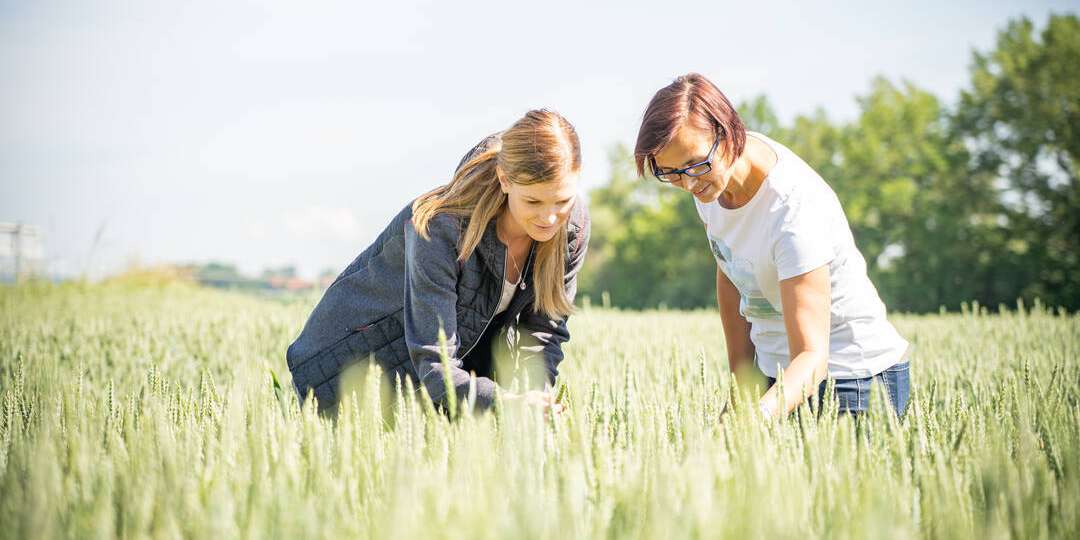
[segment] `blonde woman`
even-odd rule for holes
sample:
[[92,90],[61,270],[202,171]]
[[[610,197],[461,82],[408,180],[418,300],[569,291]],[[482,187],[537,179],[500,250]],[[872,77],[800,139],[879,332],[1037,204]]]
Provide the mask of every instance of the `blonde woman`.
[[[563,116],[548,110],[532,110],[505,131],[485,138],[463,157],[451,181],[412,200],[329,287],[287,353],[287,361],[301,401],[312,392],[321,411],[337,405],[340,376],[346,367],[373,359],[388,376],[423,385],[434,402],[445,406],[450,391],[463,400],[469,390],[471,377],[475,375],[476,407],[489,408],[500,390],[496,382],[492,347],[504,341],[541,387],[514,396],[504,391],[504,398],[519,399],[556,413],[560,408],[551,393],[563,355],[561,347],[569,338],[566,322],[573,309],[577,274],[583,264],[589,236],[589,218],[585,204],[576,194],[581,159],[579,141],[573,126]],[[440,359],[439,329],[445,332],[450,360],[447,374]]]

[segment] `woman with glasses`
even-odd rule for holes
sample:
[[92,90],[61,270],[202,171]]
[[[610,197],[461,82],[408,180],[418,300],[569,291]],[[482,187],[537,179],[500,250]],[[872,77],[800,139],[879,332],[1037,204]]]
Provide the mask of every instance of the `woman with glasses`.
[[742,374],[753,365],[766,377],[769,387],[758,405],[766,418],[786,414],[812,396],[811,404],[819,406],[829,378],[834,381],[840,411],[857,414],[867,409],[872,382],[882,384],[895,413],[902,416],[909,398],[908,344],[886,318],[886,309],[867,275],[865,260],[857,248],[839,200],[826,182],[806,163],[785,146],[761,134],[746,131],[735,109],[716,86],[700,74],[687,74],[656,93],[644,113],[635,148],[637,169],[692,195],[717,264],[717,294],[731,371]]
[[[503,393],[503,398],[520,400],[557,413],[561,408],[550,393],[563,357],[561,345],[569,339],[566,321],[573,309],[577,274],[583,264],[589,236],[589,219],[585,204],[577,195],[581,148],[574,127],[561,115],[548,110],[532,110],[505,131],[486,138],[466,153],[450,181],[410,201],[390,222],[375,241],[344,269],[315,307],[296,341],[287,350],[287,361],[301,401],[312,393],[321,411],[338,403],[343,370],[372,359],[395,384],[409,380],[424,387],[434,402],[445,407],[452,391],[460,404],[470,395],[478,409],[491,407],[500,389],[495,380],[498,364],[494,350],[506,350],[514,360],[509,365],[523,368],[532,388],[517,394]],[[439,353],[445,349],[449,361],[444,364]]]

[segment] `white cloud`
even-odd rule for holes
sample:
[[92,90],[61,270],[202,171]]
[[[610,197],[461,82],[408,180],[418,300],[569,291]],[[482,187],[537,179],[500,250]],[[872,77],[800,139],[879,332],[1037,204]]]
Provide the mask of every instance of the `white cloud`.
[[244,233],[249,239],[258,240],[268,239],[269,233],[267,224],[261,221],[253,221],[244,224],[243,229]]
[[283,220],[287,233],[294,237],[312,239],[354,240],[361,234],[359,223],[352,211],[345,208],[337,208],[313,205],[297,209],[289,210],[284,213]]

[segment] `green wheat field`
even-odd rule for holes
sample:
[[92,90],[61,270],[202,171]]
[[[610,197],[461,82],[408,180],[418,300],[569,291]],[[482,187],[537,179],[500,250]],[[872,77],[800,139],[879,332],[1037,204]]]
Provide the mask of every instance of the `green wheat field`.
[[556,419],[506,403],[497,414],[439,415],[411,394],[380,403],[376,376],[362,379],[336,419],[319,417],[296,403],[283,355],[317,298],[286,302],[202,289],[180,283],[27,285],[0,288],[0,537],[439,538],[1078,538],[1080,529],[1080,317],[1033,306],[1010,306],[1006,312],[974,306],[955,314],[893,317],[894,323],[914,345],[911,409],[902,423],[886,413],[884,398],[876,394],[871,413],[860,420],[804,411],[780,422],[762,422],[745,392],[731,390],[719,317],[715,312],[627,312],[583,307],[570,321],[572,338],[560,378],[568,385],[569,411]]

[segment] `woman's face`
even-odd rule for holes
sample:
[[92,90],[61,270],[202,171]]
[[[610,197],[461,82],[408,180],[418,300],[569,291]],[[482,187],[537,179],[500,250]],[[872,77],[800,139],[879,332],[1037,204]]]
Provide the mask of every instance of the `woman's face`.
[[507,194],[507,205],[512,221],[534,240],[540,242],[547,241],[554,237],[559,228],[566,224],[577,193],[577,172],[556,180],[526,185],[519,184],[502,179],[500,181],[503,192]]
[[[679,128],[670,142],[655,154],[654,158],[657,166],[663,171],[679,169],[705,161],[715,141],[715,134],[710,130],[703,130],[687,124]],[[711,171],[701,176],[693,177],[683,174],[678,176],[671,184],[690,193],[701,202],[706,204],[714,202],[729,185],[734,168],[724,156],[722,147],[718,147],[712,158],[712,166]]]

